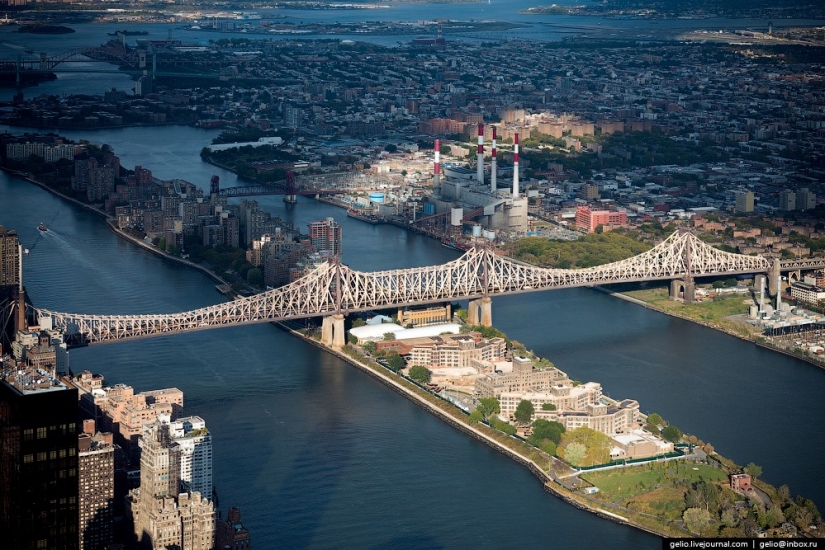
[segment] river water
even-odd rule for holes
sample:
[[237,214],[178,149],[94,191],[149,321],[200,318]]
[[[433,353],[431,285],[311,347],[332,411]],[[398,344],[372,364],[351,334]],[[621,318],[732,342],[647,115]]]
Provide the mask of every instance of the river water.
[[[185,392],[185,413],[203,416],[214,436],[214,476],[223,507],[240,506],[258,548],[293,547],[391,547],[424,548],[583,547],[660,548],[657,538],[574,509],[548,494],[526,469],[459,433],[345,363],[269,325],[255,325],[72,350],[72,369],[101,372],[109,383],[127,383],[139,390],[176,386]],[[753,461],[763,467],[765,480],[824,503],[825,479],[822,469],[825,371],[714,331],[582,288],[494,298],[493,323],[581,381],[598,380],[612,398],[637,398],[645,412],[658,412],[687,432],[713,443],[719,452],[743,464]],[[221,301],[211,279],[116,238],[96,215],[70,205],[28,183],[0,173],[0,224],[18,230],[23,245],[31,250],[24,262],[26,287],[37,306],[62,311],[113,313],[176,312]],[[343,226],[345,263],[360,270],[387,269],[442,263],[458,256],[435,241],[389,226],[373,226],[346,217],[342,210],[304,198],[289,210],[278,197],[262,197],[262,206],[300,226],[332,215]],[[85,135],[94,143],[110,143],[128,168],[139,162],[162,178],[181,177],[205,187],[214,172],[230,185],[233,178],[200,160],[198,153],[215,133],[183,126],[99,131]],[[41,220],[50,227],[45,235],[36,230]]]

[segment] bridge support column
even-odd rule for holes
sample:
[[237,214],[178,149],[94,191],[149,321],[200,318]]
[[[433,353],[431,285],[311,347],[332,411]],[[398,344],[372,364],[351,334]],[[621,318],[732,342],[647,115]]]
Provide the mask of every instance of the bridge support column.
[[689,303],[693,303],[695,300],[695,282],[692,277],[689,277],[684,280],[684,287],[683,296],[684,302]]
[[321,343],[327,346],[333,346],[333,320],[331,316],[324,316],[322,320]]
[[492,309],[491,298],[486,296],[479,299],[471,300],[469,304],[467,323],[471,325],[478,325],[490,327],[492,326]]
[[676,279],[670,281],[669,290],[669,298],[674,301],[678,300],[680,291],[682,290],[683,281]]
[[680,290],[682,293],[682,298],[684,302],[691,303],[695,301],[695,283],[692,277],[688,277],[684,279],[675,279],[670,282],[669,296],[671,300],[678,300],[679,298]]
[[468,306],[468,310],[467,323],[470,325],[480,325],[480,316],[479,312],[480,304],[480,300],[470,300]]
[[344,321],[345,317],[341,314],[335,314],[332,317],[333,328],[332,326],[332,345],[333,349],[341,349],[346,345],[345,328]]
[[480,310],[481,315],[480,324],[486,327],[492,327],[492,305],[491,298],[485,295],[480,301]]

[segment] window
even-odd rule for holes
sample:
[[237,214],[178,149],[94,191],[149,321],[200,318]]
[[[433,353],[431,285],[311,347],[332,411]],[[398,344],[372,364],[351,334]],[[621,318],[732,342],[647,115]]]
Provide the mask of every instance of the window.
[[37,455],[37,461],[45,461],[47,456],[47,453],[45,452],[38,452]]
[[38,428],[37,429],[37,439],[45,439],[47,436],[47,428],[45,427],[40,427]]
[[23,458],[23,463],[27,464],[28,463],[32,463],[33,461],[33,454],[25,454]]
[[30,441],[34,439],[34,430],[32,429],[27,429],[23,430],[23,440],[26,441]]

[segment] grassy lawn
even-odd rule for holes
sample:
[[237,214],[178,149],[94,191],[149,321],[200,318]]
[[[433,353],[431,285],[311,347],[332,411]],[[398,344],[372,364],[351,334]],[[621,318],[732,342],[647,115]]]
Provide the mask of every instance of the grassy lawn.
[[696,321],[746,337],[758,335],[758,331],[749,325],[731,319],[732,316],[748,314],[748,306],[754,302],[748,295],[738,294],[719,295],[713,299],[704,302],[691,304],[670,300],[667,288],[653,288],[624,292],[624,294],[647,303],[666,312],[683,316]]
[[686,491],[686,487],[682,486],[668,486],[650,492],[625,499],[622,504],[631,510],[652,515],[670,520],[680,520],[686,506],[684,499]]
[[629,501],[638,501],[640,495],[655,493],[660,490],[655,488],[662,486],[674,487],[681,490],[681,496],[691,483],[701,480],[715,482],[727,480],[727,474],[720,470],[711,466],[701,464],[697,465],[678,463],[671,463],[667,466],[660,464],[649,465],[586,473],[580,477],[600,489],[599,497],[612,502]]

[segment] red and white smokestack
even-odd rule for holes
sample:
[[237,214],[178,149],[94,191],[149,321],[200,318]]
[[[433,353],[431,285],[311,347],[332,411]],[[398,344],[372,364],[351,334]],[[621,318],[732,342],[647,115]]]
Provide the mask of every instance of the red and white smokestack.
[[440,188],[440,140],[436,138],[435,142],[434,165],[434,169],[433,188]]
[[478,125],[478,135],[477,158],[477,181],[479,185],[483,183],[484,179],[483,162],[483,138],[484,126],[481,122]]
[[513,175],[513,189],[512,193],[513,199],[517,199],[519,196],[519,134],[515,132],[514,136],[514,140]]
[[495,125],[492,128],[492,147],[491,170],[491,191],[494,195],[497,191],[497,151],[496,147],[497,131]]

